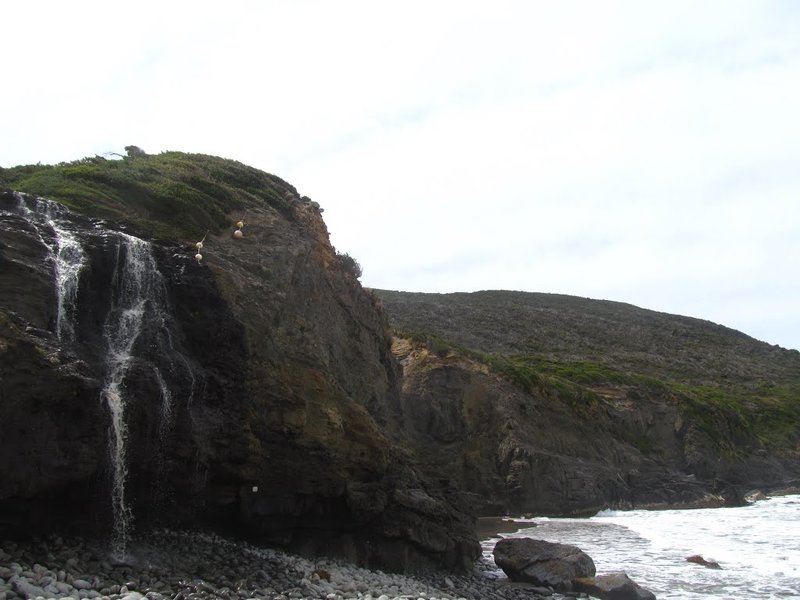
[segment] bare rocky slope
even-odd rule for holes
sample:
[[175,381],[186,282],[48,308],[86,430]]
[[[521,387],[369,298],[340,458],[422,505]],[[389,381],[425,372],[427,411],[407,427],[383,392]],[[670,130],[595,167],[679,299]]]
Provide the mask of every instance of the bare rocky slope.
[[379,297],[395,331],[394,351],[404,368],[402,403],[406,430],[430,470],[473,493],[483,513],[583,514],[607,507],[711,506],[739,502],[749,490],[797,487],[800,470],[800,353],[762,343],[733,330],[705,321],[651,311],[620,303],[548,294],[494,291],[447,294],[429,294],[372,290]]

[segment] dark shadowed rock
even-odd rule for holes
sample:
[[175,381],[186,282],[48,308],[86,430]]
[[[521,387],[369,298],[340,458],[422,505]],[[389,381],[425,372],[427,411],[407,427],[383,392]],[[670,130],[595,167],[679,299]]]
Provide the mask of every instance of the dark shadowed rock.
[[[300,202],[287,206],[251,206],[243,238],[235,239],[227,232],[205,238],[202,264],[194,260],[194,245],[152,244],[153,258],[160,274],[158,318],[144,324],[125,378],[128,476],[125,493],[140,530],[159,522],[179,526],[211,525],[307,554],[337,555],[367,566],[399,571],[440,567],[467,569],[479,554],[471,508],[462,496],[416,470],[409,453],[393,438],[399,418],[400,368],[391,353],[387,325],[372,296],[339,264],[318,211]],[[7,192],[0,197],[0,413],[3,434],[0,438],[0,535],[30,535],[57,527],[99,532],[108,531],[110,518],[109,413],[101,397],[107,355],[106,316],[116,294],[125,238],[105,224],[72,215],[62,215],[87,254],[74,308],[74,339],[59,339],[55,330],[56,299],[53,261],[49,258],[48,237],[55,235],[45,219],[34,228],[17,208],[19,197]]]
[[568,589],[576,578],[594,576],[596,571],[592,558],[576,547],[571,545],[554,543],[530,538],[506,538],[498,541],[493,551],[494,560],[512,581],[529,582],[538,585],[552,586],[559,589]]
[[576,579],[574,583],[575,590],[603,600],[656,600],[656,596],[651,592],[641,587],[624,573],[615,573],[592,577],[580,578]]

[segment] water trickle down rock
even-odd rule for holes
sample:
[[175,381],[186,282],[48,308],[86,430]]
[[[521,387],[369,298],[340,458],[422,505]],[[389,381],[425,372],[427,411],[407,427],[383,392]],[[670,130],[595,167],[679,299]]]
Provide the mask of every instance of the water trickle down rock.
[[[160,311],[145,302],[141,329],[129,347],[120,340],[115,359],[106,336],[119,329],[124,266],[131,239],[85,217],[70,215],[87,256],[87,267],[80,273],[76,306],[74,354],[62,352],[52,331],[56,310],[52,270],[43,268],[48,251],[20,215],[0,216],[0,398],[0,420],[8,429],[0,439],[0,532],[24,536],[61,529],[99,533],[111,529],[109,448],[122,441],[121,499],[116,511],[125,518],[135,511],[137,529],[151,524],[226,527],[308,554],[335,554],[364,565],[397,570],[427,569],[431,564],[468,569],[479,551],[466,500],[443,489],[440,482],[420,478],[410,461],[385,433],[394,429],[400,373],[390,351],[385,324],[370,295],[339,268],[320,215],[299,203],[288,207],[253,209],[247,244],[231,243],[223,234],[208,241],[215,260],[207,266],[199,265],[176,244],[147,244],[166,289]],[[121,403],[121,436],[108,431],[109,408],[104,400],[115,392]],[[0,192],[0,209],[16,204],[10,193]],[[124,548],[131,522],[117,527]],[[164,482],[165,502],[159,506],[159,480]]]
[[174,416],[174,396],[164,372],[172,376],[179,368],[188,373],[190,384],[186,391],[189,403],[194,392],[194,375],[187,359],[175,350],[169,327],[169,312],[164,281],[148,242],[128,234],[116,232],[117,244],[116,268],[113,275],[111,305],[104,327],[108,350],[105,381],[101,395],[109,411],[111,422],[109,438],[112,470],[112,504],[114,521],[113,553],[124,558],[130,537],[133,518],[132,510],[126,497],[126,487],[128,479],[128,443],[129,417],[127,413],[130,403],[139,400],[147,402],[148,398],[134,398],[131,390],[126,387],[125,382],[135,362],[140,363],[140,369],[151,371],[157,385],[160,401],[157,441],[162,446],[166,444]]
[[[6,230],[16,230],[18,243],[11,250],[25,254],[12,259],[13,266],[37,263],[42,285],[49,281],[53,296],[42,298],[42,310],[31,313],[24,287],[14,293],[20,297],[13,315],[27,331],[40,331],[37,339],[46,344],[45,327],[60,343],[60,348],[44,349],[51,359],[69,364],[71,369],[76,365],[98,364],[101,383],[100,397],[107,410],[111,509],[113,517],[113,553],[124,559],[134,517],[125,486],[128,482],[130,409],[133,403],[155,403],[157,407],[145,410],[154,433],[149,435],[155,447],[151,481],[155,505],[164,502],[168,474],[163,455],[173,429],[179,402],[190,405],[195,394],[196,378],[190,360],[175,348],[165,283],[148,242],[128,234],[109,230],[97,223],[81,222],[65,206],[31,195],[13,192],[5,196],[3,211]],[[41,460],[63,463],[64,459],[43,448]],[[88,265],[92,277],[82,283],[81,276]],[[44,296],[33,289],[27,289],[29,295]],[[80,402],[85,393],[75,393],[75,401]],[[81,288],[84,296],[79,308],[78,303]],[[47,439],[46,447],[59,442]]]
[[34,228],[39,239],[50,251],[49,260],[53,266],[57,306],[57,312],[54,326],[54,330],[59,340],[70,341],[74,340],[74,312],[80,274],[86,263],[85,254],[76,233],[70,230],[65,218],[68,213],[67,209],[61,205],[37,197],[15,192],[18,210]]

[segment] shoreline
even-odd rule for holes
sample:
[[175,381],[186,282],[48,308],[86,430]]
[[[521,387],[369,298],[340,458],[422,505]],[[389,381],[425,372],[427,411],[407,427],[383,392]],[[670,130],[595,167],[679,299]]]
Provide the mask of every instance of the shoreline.
[[658,512],[674,510],[686,511],[733,508],[750,505],[777,497],[800,495],[800,485],[783,484],[774,488],[767,487],[751,489],[741,494],[743,502],[719,505],[699,503],[652,504],[632,507],[610,507],[582,515],[554,515],[546,514],[531,516],[490,515],[478,517],[476,521],[476,532],[479,542],[485,541],[502,534],[513,534],[524,528],[533,528],[537,526],[537,519],[585,519],[594,517],[608,510],[623,512],[645,511]]

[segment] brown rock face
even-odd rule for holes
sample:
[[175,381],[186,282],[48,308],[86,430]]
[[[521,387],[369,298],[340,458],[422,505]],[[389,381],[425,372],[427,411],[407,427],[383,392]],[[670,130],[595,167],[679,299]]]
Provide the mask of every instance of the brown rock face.
[[[369,566],[395,570],[420,570],[434,567],[467,568],[479,553],[470,512],[458,496],[418,474],[407,452],[391,438],[400,419],[400,369],[390,350],[385,321],[373,299],[338,260],[318,211],[311,204],[293,200],[278,210],[266,206],[231,216],[232,225],[244,217],[241,238],[228,233],[205,239],[201,264],[194,259],[194,241],[185,247],[151,246],[159,277],[152,285],[162,300],[144,305],[151,315],[133,345],[123,385],[127,431],[127,496],[139,530],[158,522],[187,526],[205,524],[240,533],[309,554],[338,555]],[[110,521],[109,411],[100,397],[108,379],[108,316],[118,300],[126,238],[86,219],[63,216],[86,252],[74,313],[74,339],[58,338],[55,321],[54,265],[46,237],[56,235],[45,221],[33,228],[18,208],[18,196],[0,196],[0,420],[5,428],[0,440],[0,535],[24,535],[57,527],[107,531]],[[53,514],[52,523],[40,520],[42,514]]]

